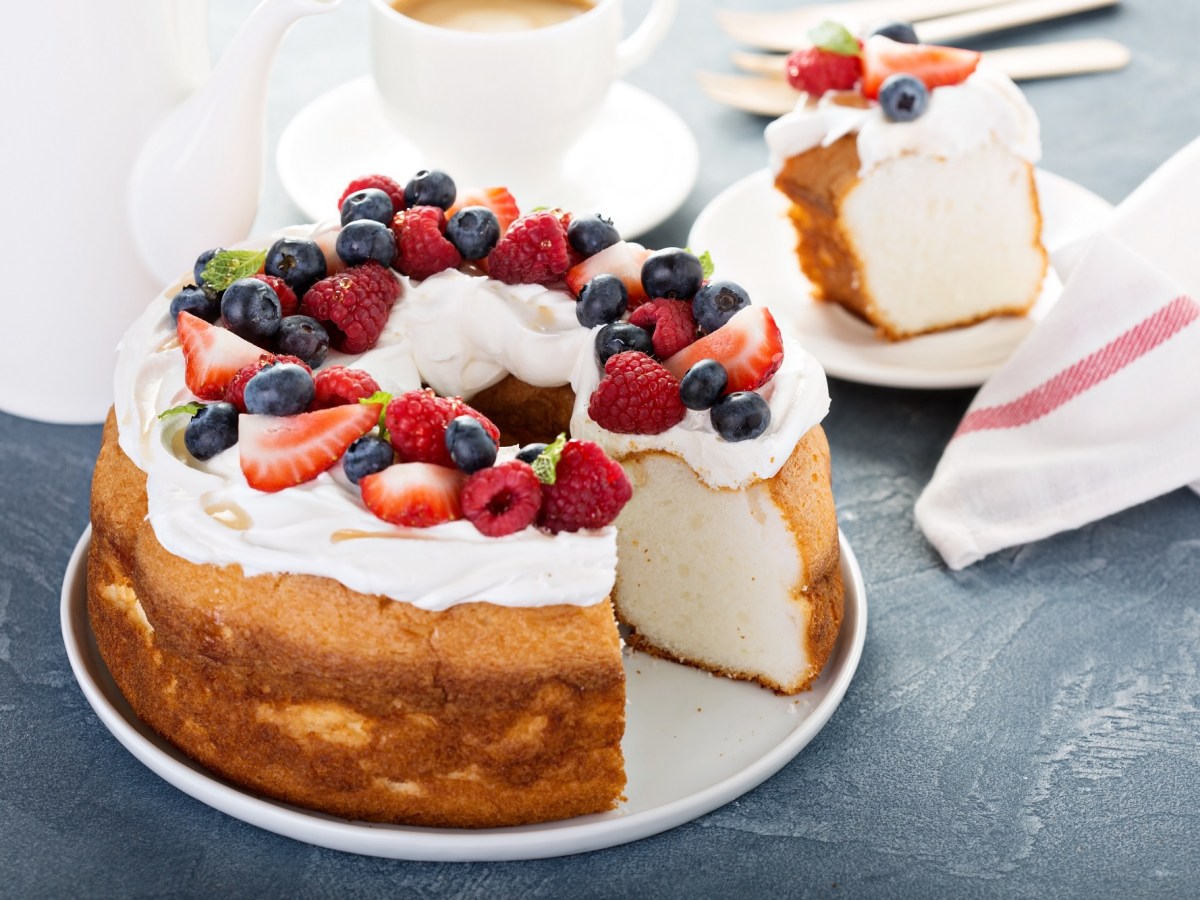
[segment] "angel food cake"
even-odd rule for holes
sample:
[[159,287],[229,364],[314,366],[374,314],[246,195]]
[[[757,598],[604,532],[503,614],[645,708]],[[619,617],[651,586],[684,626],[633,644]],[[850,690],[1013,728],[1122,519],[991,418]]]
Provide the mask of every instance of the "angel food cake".
[[1033,166],[1041,156],[1037,115],[1011,80],[982,63],[976,51],[920,45],[909,27],[893,24],[861,44],[833,25],[813,34],[822,43],[789,56],[789,79],[805,93],[795,110],[767,126],[766,136],[777,188],[790,199],[800,266],[820,298],[837,303],[874,325],[881,335],[893,340],[970,324],[993,316],[1025,313],[1038,297],[1047,267]]
[[521,215],[503,188],[458,195],[448,175],[423,171],[405,186],[376,175],[347,188],[340,224],[288,229],[267,249],[202,253],[193,281],[158,297],[122,340],[115,400],[94,475],[88,609],[99,648],[118,685],[140,717],[190,756],[239,785],[280,800],[348,818],[435,826],[483,827],[543,821],[610,809],[622,798],[625,687],[616,612],[634,647],[783,692],[805,689],[828,659],[843,614],[828,447],[820,427],[829,399],[821,367],[734,283],[705,281],[701,260],[681,250],[650,251],[620,239],[608,221],[553,210]]

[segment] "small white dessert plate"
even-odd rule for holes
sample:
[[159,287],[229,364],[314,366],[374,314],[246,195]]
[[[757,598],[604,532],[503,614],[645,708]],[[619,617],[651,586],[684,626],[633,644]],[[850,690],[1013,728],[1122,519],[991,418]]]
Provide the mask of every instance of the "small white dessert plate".
[[[626,82],[615,82],[593,126],[569,152],[563,163],[565,183],[552,197],[516,197],[523,211],[542,204],[582,212],[599,211],[611,219],[624,236],[633,238],[659,225],[685,202],[697,179],[700,154],[695,137],[684,121],[658,99]],[[391,125],[371,77],[362,77],[330,90],[300,111],[282,133],[276,152],[277,169],[285,191],[306,216],[317,222],[337,216],[337,199],[351,179],[370,173],[388,174],[402,183],[420,168],[436,166],[436,160],[425,160],[421,151]],[[630,139],[645,134],[656,134],[656,140]]]
[[840,539],[843,578],[846,588],[844,620],[832,657],[811,691],[790,699],[745,682],[736,682],[627,650],[625,660],[629,699],[623,748],[628,776],[627,801],[612,812],[535,825],[483,830],[443,829],[384,825],[340,819],[252,795],[217,777],[178,751],[137,718],[116,687],[96,647],[86,610],[86,557],[91,535],[90,526],[79,539],[66,570],[61,597],[61,623],[69,661],[85,696],[105,726],[141,762],[175,787],[208,805],[260,828],[319,846],[373,856],[424,861],[495,861],[552,857],[605,848],[653,835],[698,817],[744,794],[782,768],[820,731],[840,703],[858,666],[865,639],[867,614],[865,591],[859,566],[843,534]]
[[[817,301],[799,267],[795,251],[796,234],[787,216],[788,200],[774,188],[771,173],[765,169],[749,175],[726,189],[705,207],[695,221],[689,237],[689,248],[710,251],[716,268],[715,276],[739,282],[755,301],[769,306],[783,330],[795,335],[823,365],[829,375],[861,383],[893,387],[928,389],[975,387],[981,385],[1009,356],[1057,299],[1063,286],[1053,268],[1049,271],[1041,296],[1027,316],[996,317],[973,326],[892,342],[879,338],[872,327],[835,304]],[[1087,233],[1112,207],[1107,201],[1062,177],[1038,170],[1036,176],[1043,218],[1043,241],[1050,252]]]

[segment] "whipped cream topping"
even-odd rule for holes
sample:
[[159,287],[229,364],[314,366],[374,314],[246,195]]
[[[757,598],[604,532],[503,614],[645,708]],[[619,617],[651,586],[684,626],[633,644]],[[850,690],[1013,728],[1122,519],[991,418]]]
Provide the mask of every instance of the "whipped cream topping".
[[1041,157],[1040,130],[1036,114],[1018,87],[1002,73],[983,63],[961,84],[932,89],[925,113],[913,121],[900,123],[889,121],[876,101],[864,107],[839,104],[837,94],[827,93],[814,102],[802,94],[794,110],[769,124],[765,133],[772,171],[778,174],[788,158],[818,146],[828,146],[847,134],[856,134],[861,177],[887,161],[906,155],[915,154],[951,159],[997,143],[1031,164]]
[[[158,413],[193,398],[185,383],[184,359],[169,315],[170,292],[157,297],[124,337],[119,350],[115,390],[120,447],[147,476],[148,517],[161,544],[171,553],[198,564],[239,565],[246,575],[286,572],[330,577],[361,593],[382,595],[434,611],[477,600],[505,606],[588,605],[605,600],[615,580],[616,528],[550,535],[532,527],[501,538],[484,537],[465,519],[422,529],[394,527],[372,515],[338,465],[309,482],[271,495],[249,488],[241,472],[237,444],[204,463],[191,457],[181,443],[187,416],[158,419]],[[754,442],[727,443],[716,436],[706,413],[690,412],[683,422],[661,435],[616,435],[602,429],[587,416],[587,402],[601,375],[594,356],[594,332],[578,326],[572,296],[535,285],[510,286],[461,271],[448,271],[416,283],[401,276],[402,293],[376,346],[358,357],[331,352],[326,364],[352,365],[370,372],[383,389],[396,394],[428,384],[440,394],[470,397],[511,374],[537,387],[571,384],[578,395],[572,419],[572,436],[598,441],[616,459],[650,448],[682,456],[711,487],[739,487],[777,473],[804,432],[823,418],[829,401],[823,369],[793,341],[787,341],[783,367],[761,392],[773,409],[769,431]],[[286,229],[288,235],[328,237],[328,226]],[[511,458],[516,448],[504,448],[499,458]]]

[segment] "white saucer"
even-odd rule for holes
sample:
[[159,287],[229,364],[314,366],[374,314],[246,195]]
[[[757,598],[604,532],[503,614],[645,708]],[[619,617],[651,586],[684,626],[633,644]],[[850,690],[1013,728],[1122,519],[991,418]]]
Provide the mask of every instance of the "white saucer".
[[260,828],[319,846],[368,855],[413,860],[445,861],[533,859],[590,851],[633,841],[685,823],[742,795],[782,768],[820,731],[840,703],[857,668],[865,640],[867,612],[865,590],[857,561],[843,534],[840,538],[842,573],[846,589],[844,621],[832,657],[811,691],[790,699],[745,682],[735,682],[638,653],[627,652],[625,662],[629,699],[624,751],[628,776],[627,801],[616,811],[551,823],[489,830],[457,830],[381,825],[340,819],[253,796],[215,776],[176,750],[137,718],[116,687],[97,650],[86,610],[86,557],[91,535],[90,527],[82,535],[67,566],[61,596],[61,624],[70,664],[85,696],[105,726],[134,755],[160,777],[200,801]]
[[[1027,316],[993,318],[973,326],[890,343],[875,336],[873,327],[845,311],[840,305],[813,300],[811,286],[800,271],[795,252],[796,232],[787,217],[788,200],[774,188],[771,173],[764,169],[740,180],[717,196],[698,216],[689,235],[688,247],[711,252],[717,275],[742,284],[754,301],[768,305],[783,329],[797,336],[832,376],[867,384],[911,388],[957,388],[979,386],[1000,366],[1057,299],[1063,286],[1052,269],[1049,273],[1041,297]],[[1112,208],[1107,201],[1061,177],[1039,170],[1036,174],[1043,218],[1043,240],[1050,252],[1085,234]]]
[[[609,216],[625,238],[637,237],[661,223],[685,202],[697,179],[699,163],[698,144],[685,122],[660,100],[625,82],[614,83],[595,124],[569,153],[564,163],[567,186],[552,197],[516,197],[523,211],[542,204],[583,212],[597,211]],[[403,183],[419,169],[437,165],[390,125],[371,77],[361,77],[329,91],[301,110],[285,129],[278,144],[276,162],[282,185],[297,206],[315,222],[337,216],[337,200],[350,180],[372,172],[388,175]],[[655,141],[630,138],[650,133],[657,135]]]

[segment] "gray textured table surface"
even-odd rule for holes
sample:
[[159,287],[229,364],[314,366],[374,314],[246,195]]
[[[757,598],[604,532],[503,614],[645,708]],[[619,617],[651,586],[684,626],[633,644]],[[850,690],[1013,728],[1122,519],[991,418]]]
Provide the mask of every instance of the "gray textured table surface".
[[[36,424],[0,415],[0,896],[364,896],[380,894],[490,896],[920,896],[1199,895],[1200,887],[1200,500],[1180,491],[1069,534],[997,555],[958,574],[947,571],[913,526],[912,506],[970,398],[970,392],[910,392],[833,381],[829,420],[840,521],[863,565],[872,615],[859,675],[827,727],[790,765],[758,789],[695,822],[631,845],[566,859],[504,864],[417,864],[360,857],[308,846],[251,827],[194,801],[149,772],[101,726],[72,678],[58,629],[58,595],[64,565],[87,519],[88,482],[100,429]],[[1200,4],[1178,0],[1126,0],[1120,9],[993,38],[989,45],[1108,35],[1131,45],[1135,63],[1124,73],[1027,85],[1043,124],[1046,166],[1115,202],[1200,130],[1200,71],[1195,60]],[[722,67],[732,45],[711,21],[712,0],[687,3],[666,47],[631,79],[679,109],[700,139],[704,170],[687,204],[646,239],[651,246],[680,244],[696,214],[722,187],[763,165],[762,120],[718,107],[701,95],[689,75],[697,67]],[[349,0],[334,15],[300,23],[288,37],[271,80],[269,147],[291,116],[326,89],[366,71],[365,2]],[[270,173],[259,225],[271,229],[299,217]],[[224,46],[248,3],[213,3],[213,47]]]

